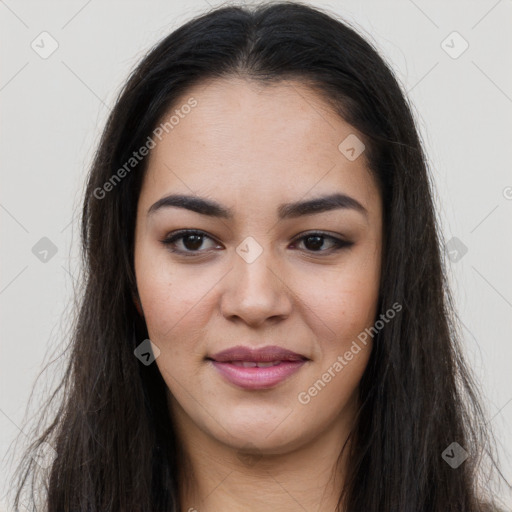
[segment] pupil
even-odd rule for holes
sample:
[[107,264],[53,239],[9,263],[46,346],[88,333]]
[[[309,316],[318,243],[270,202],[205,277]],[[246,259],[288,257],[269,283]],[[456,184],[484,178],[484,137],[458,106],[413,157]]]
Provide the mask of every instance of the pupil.
[[307,243],[309,242],[307,241],[314,240],[316,241],[312,243],[313,247],[309,247],[313,249],[313,250],[321,248],[323,241],[323,236],[312,235],[308,236],[305,240],[306,245],[312,245]]
[[[195,250],[200,248],[202,241],[202,235],[197,235],[193,234],[191,235],[187,235],[184,239],[184,244],[187,249],[191,250]],[[188,243],[186,242],[191,240],[190,239],[195,239],[192,243]]]

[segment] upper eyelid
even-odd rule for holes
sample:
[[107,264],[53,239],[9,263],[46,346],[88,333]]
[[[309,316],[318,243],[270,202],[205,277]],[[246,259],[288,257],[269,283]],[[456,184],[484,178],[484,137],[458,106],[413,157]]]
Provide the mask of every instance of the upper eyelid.
[[163,243],[172,239],[179,240],[182,238],[196,234],[210,239],[218,243],[220,243],[216,238],[201,230],[197,229],[188,229],[183,230],[177,230],[176,232],[172,232],[166,235],[162,240]]
[[[194,229],[189,229],[178,230],[170,233],[164,236],[163,241],[176,237],[176,239],[190,235],[197,234],[211,239],[218,242],[215,236],[213,236],[202,230],[198,229]],[[309,230],[299,233],[293,237],[295,239],[300,238],[305,236],[317,234],[327,237],[342,239],[343,241],[344,237],[342,235],[336,234],[331,234],[327,232],[320,230]]]

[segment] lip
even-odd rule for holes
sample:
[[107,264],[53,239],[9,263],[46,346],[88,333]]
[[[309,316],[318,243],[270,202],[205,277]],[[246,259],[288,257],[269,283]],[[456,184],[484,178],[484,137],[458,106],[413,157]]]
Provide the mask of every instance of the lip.
[[232,347],[217,353],[208,358],[218,362],[245,361],[263,362],[278,361],[303,361],[308,359],[301,354],[296,353],[278,346],[269,346],[258,348],[252,348],[240,345],[238,346]]
[[[237,386],[249,390],[267,389],[278,385],[300,369],[308,360],[305,356],[277,346],[270,346],[257,349],[241,346],[237,346],[218,353],[207,358],[225,379]],[[276,365],[261,367],[245,367],[240,365],[251,363],[265,363],[276,362]]]

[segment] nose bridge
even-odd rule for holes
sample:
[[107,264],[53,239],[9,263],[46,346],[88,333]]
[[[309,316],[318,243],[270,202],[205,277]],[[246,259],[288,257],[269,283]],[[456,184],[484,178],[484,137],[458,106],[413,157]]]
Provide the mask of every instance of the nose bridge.
[[257,241],[251,237],[247,237],[237,248],[234,257],[233,267],[228,285],[224,292],[222,300],[222,309],[224,316],[229,317],[238,316],[248,323],[260,323],[271,317],[288,315],[291,305],[282,275],[279,271],[280,266],[271,248],[266,244]]

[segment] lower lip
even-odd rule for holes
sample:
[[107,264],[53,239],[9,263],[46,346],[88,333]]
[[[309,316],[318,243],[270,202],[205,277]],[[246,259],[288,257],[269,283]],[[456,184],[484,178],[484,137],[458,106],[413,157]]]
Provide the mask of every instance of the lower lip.
[[268,367],[247,367],[237,366],[230,363],[211,361],[217,370],[230,382],[242,388],[252,390],[271,388],[283,381],[296,372],[303,366],[306,361],[301,360],[299,361],[282,361],[279,365]]

